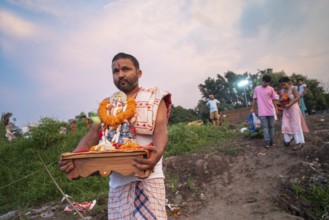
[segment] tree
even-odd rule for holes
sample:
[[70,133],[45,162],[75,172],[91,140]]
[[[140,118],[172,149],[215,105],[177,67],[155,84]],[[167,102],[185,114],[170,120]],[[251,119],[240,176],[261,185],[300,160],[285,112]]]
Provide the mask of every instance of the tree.
[[184,123],[193,121],[201,119],[197,116],[197,115],[193,109],[186,109],[180,106],[175,107],[173,104],[172,106],[169,120],[169,124]]
[[[246,102],[245,98],[247,97],[247,104],[251,105],[253,97],[253,89],[262,83],[262,77],[266,74],[272,78],[270,85],[277,90],[280,90],[279,79],[287,75],[283,70],[278,72],[273,72],[272,69],[267,69],[263,70],[259,70],[255,75],[247,72],[242,74],[237,74],[231,71],[227,71],[223,76],[217,74],[217,78],[207,78],[204,83],[198,86],[203,97],[199,101],[195,110],[198,116],[204,120],[208,120],[209,115],[208,109],[205,103],[211,93],[221,102],[221,110],[234,109],[244,107]],[[328,88],[324,89],[316,79],[307,79],[307,77],[300,74],[293,73],[290,78],[296,86],[297,79],[303,79],[308,87],[308,92],[305,97],[305,100],[309,113],[316,111],[320,111],[328,108],[329,104],[329,99]],[[238,87],[239,81],[247,79],[250,83],[244,88]]]

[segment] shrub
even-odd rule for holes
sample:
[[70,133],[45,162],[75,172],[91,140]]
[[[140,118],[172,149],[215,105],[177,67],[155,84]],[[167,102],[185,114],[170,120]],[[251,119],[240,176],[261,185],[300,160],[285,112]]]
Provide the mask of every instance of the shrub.
[[40,122],[38,127],[34,128],[31,132],[32,141],[35,147],[40,148],[38,149],[43,149],[47,148],[61,140],[64,136],[60,134],[60,128],[63,126],[67,127],[67,123],[58,121],[58,120],[50,118],[42,118]]

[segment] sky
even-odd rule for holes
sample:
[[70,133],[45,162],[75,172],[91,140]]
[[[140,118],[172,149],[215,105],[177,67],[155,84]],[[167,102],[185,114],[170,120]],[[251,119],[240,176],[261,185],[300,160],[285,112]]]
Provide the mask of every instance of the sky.
[[188,108],[194,108],[201,96],[198,86],[209,77],[216,78],[217,74],[223,75],[229,70],[239,74],[247,72],[254,73],[267,68],[272,68],[274,72],[284,70],[289,76],[293,73],[301,74],[324,83],[329,83],[328,67],[329,63],[329,1],[325,0],[310,1],[306,0],[130,0],[97,0],[93,1],[83,0],[0,0],[0,112],[12,112],[16,120],[16,125],[23,126],[32,122],[37,122],[43,117],[51,117],[63,121],[73,118],[81,112],[97,111],[99,102],[117,91],[112,79],[111,62],[113,56],[119,52],[132,53],[139,61],[143,74],[139,84],[144,87],[157,87],[171,92],[173,104]]

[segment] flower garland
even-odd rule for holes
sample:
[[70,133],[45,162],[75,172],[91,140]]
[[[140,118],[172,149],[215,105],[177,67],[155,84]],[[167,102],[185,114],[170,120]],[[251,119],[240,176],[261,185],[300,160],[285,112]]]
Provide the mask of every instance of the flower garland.
[[135,98],[130,97],[130,98],[127,99],[127,107],[126,111],[120,113],[116,116],[109,115],[107,112],[107,105],[109,104],[109,100],[105,100],[100,103],[100,106],[98,112],[99,116],[104,123],[110,126],[116,126],[123,123],[123,122],[126,118],[127,120],[134,116],[136,113],[136,105]]

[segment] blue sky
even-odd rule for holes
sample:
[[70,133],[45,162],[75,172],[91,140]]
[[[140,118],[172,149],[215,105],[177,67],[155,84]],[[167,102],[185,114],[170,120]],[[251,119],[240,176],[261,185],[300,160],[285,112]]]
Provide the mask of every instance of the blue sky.
[[81,112],[96,111],[99,101],[115,92],[110,66],[112,57],[118,52],[125,52],[133,54],[139,59],[143,74],[140,83],[143,87],[157,86],[173,93],[173,103],[188,108],[194,108],[201,97],[197,86],[208,77],[214,77],[229,70],[239,73],[249,72],[256,73],[258,69],[272,68],[276,71],[284,70],[287,74],[298,73],[317,79],[325,84],[329,84],[328,64],[329,60],[329,24],[328,19],[329,1],[286,0],[220,0],[169,0],[165,1],[155,0],[99,0],[95,1],[79,0],[1,0],[0,8],[0,112],[13,112],[17,120],[16,124],[23,126],[31,122],[39,121],[41,117],[53,117],[60,120],[68,120]]

